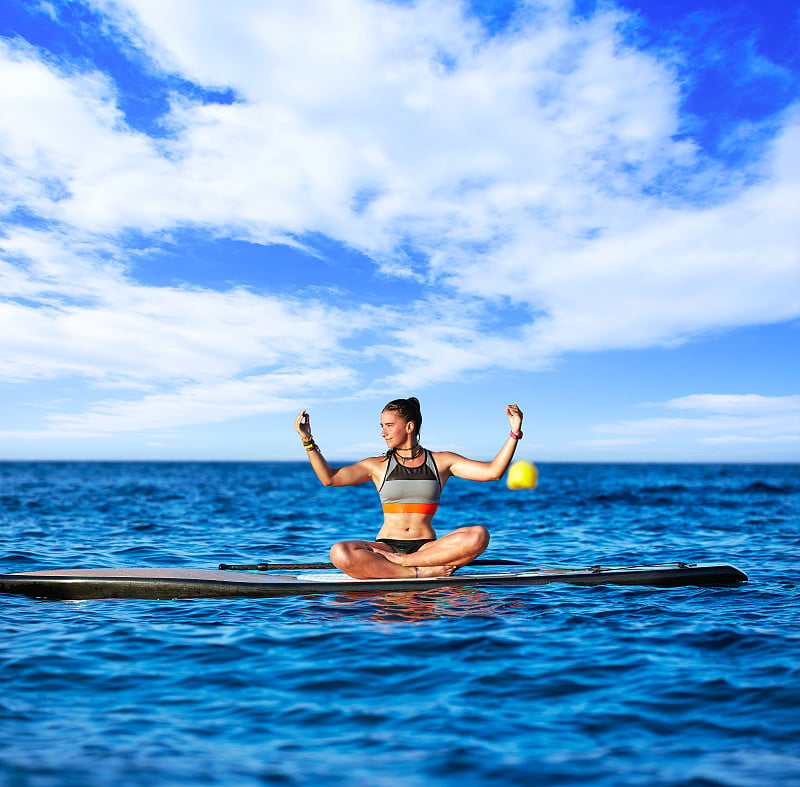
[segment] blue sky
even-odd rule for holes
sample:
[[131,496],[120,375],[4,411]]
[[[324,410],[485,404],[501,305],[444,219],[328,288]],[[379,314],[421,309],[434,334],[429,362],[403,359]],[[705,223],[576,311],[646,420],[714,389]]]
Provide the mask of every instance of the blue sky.
[[349,459],[379,452],[378,413],[388,399],[417,394],[424,407],[423,443],[477,457],[493,456],[507,434],[504,404],[517,401],[527,414],[520,456],[535,461],[798,461],[800,457],[800,125],[797,10],[784,0],[639,2],[306,0],[290,3],[255,0],[97,0],[53,2],[6,0],[0,11],[0,459],[303,459],[292,423],[300,408],[309,408],[316,437],[329,459]]

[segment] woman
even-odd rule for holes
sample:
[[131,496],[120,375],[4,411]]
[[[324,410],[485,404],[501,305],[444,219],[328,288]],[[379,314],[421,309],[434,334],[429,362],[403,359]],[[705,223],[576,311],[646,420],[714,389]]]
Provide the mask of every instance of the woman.
[[381,436],[386,441],[387,451],[383,456],[366,458],[355,464],[333,469],[322,455],[312,436],[308,411],[303,411],[296,417],[295,428],[302,440],[312,467],[320,481],[327,486],[351,486],[372,480],[378,490],[384,513],[384,522],[375,541],[342,541],[331,547],[331,560],[335,566],[352,577],[360,579],[426,577],[447,576],[473,560],[485,550],[489,541],[489,532],[482,526],[462,527],[438,539],[432,525],[442,487],[451,476],[478,481],[500,480],[509,465],[521,437],[523,413],[515,403],[504,408],[511,426],[510,436],[491,463],[471,460],[452,452],[431,452],[419,445],[419,437],[422,421],[419,401],[412,397],[390,401],[381,413]]

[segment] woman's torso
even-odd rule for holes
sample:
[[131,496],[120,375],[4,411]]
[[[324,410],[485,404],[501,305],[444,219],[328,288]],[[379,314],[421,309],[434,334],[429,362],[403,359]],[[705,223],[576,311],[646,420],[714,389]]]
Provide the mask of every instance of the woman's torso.
[[433,453],[424,448],[423,457],[404,463],[392,453],[386,460],[384,472],[378,488],[384,515],[383,525],[377,537],[382,538],[412,539],[436,538],[431,522],[438,507],[442,485],[438,468]]

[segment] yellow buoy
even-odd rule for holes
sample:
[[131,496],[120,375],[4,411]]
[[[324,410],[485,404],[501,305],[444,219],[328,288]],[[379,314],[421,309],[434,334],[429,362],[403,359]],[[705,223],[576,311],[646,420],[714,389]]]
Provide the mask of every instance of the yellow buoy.
[[507,484],[508,488],[513,490],[520,489],[532,489],[536,488],[538,479],[538,471],[535,465],[527,461],[522,460],[514,463],[510,466],[507,477]]

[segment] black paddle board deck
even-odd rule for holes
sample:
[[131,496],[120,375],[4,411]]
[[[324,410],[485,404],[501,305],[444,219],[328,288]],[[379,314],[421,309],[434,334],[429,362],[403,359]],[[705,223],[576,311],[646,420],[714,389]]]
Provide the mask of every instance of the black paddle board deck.
[[312,574],[268,574],[240,571],[181,568],[128,568],[68,569],[0,574],[0,593],[25,595],[33,598],[67,600],[115,598],[164,599],[191,598],[261,597],[350,592],[374,593],[424,590],[448,586],[518,586],[566,583],[577,585],[595,585],[606,584],[666,587],[732,585],[747,581],[747,575],[731,565],[722,563],[670,563],[644,566],[596,566],[585,568],[545,568],[477,574],[471,568],[447,577],[427,578],[356,580],[336,571]]

